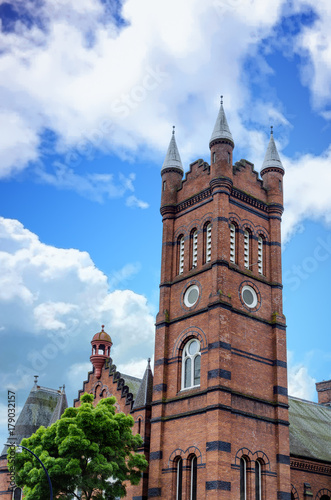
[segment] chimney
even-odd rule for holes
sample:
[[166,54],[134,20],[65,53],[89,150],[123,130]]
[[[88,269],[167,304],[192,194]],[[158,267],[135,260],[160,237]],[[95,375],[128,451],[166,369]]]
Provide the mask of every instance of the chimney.
[[316,388],[318,395],[318,403],[330,406],[331,404],[331,380],[327,380],[329,381],[324,381],[316,383]]

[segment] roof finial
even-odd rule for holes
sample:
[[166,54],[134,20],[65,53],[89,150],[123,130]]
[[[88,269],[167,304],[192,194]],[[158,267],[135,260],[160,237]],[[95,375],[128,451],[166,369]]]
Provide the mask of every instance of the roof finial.
[[173,125],[173,129],[172,134],[175,134],[175,125]]
[[103,333],[104,331],[104,329],[105,325],[101,325],[102,331]]
[[37,385],[39,375],[38,377],[38,375],[34,375],[34,383],[36,387]]
[[273,135],[273,125],[271,125],[270,129],[271,127],[271,135]]
[[221,106],[223,103],[223,95],[221,95]]

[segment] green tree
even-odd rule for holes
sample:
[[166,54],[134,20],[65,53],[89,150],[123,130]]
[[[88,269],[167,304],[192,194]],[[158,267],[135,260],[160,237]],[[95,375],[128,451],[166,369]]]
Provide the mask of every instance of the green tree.
[[[122,413],[116,413],[114,405],[115,397],[103,399],[94,407],[92,395],[86,393],[80,398],[81,406],[77,408],[68,408],[57,422],[47,428],[41,427],[30,438],[22,440],[22,444],[35,453],[45,465],[51,479],[54,497],[63,500],[81,499],[88,500],[110,500],[125,496],[126,490],[124,482],[128,481],[132,484],[138,484],[141,478],[141,472],[145,470],[148,464],[144,456],[136,451],[143,443],[141,436],[132,434],[133,418]],[[49,498],[49,488],[45,474],[39,463],[30,453],[23,449],[22,453],[15,454],[16,484],[24,489],[24,500],[44,500]]]

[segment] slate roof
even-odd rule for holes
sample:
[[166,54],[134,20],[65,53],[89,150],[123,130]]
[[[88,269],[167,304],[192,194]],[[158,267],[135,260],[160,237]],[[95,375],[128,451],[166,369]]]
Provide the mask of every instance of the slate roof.
[[290,453],[294,456],[307,458],[331,462],[331,407],[315,403],[292,397],[289,397],[290,443]]
[[143,407],[151,404],[152,400],[153,386],[153,377],[150,365],[150,360],[148,360],[148,365],[146,369],[142,380],[136,397],[134,401],[133,409]]
[[[65,393],[61,391],[43,387],[35,384],[30,393],[16,422],[14,436],[11,436],[11,442],[21,443],[22,439],[30,437],[41,426],[47,427],[57,420],[68,406]],[[1,454],[6,454],[8,448],[5,446]]]
[[142,379],[121,373],[121,377],[124,379],[125,385],[127,385],[129,389],[133,396],[133,399],[135,399],[137,395],[140,385],[141,385]]
[[270,139],[269,142],[263,163],[261,171],[261,173],[264,169],[269,168],[273,168],[275,167],[279,168],[284,171],[284,168],[280,159],[276,145],[273,136],[273,132],[271,131]]
[[229,127],[223,106],[223,102],[221,100],[221,103],[218,115],[215,124],[209,144],[210,148],[212,143],[212,142],[216,140],[220,140],[225,139],[231,141],[234,146],[234,141]]
[[173,129],[172,135],[164,162],[161,169],[161,173],[164,169],[171,168],[175,168],[179,170],[183,173],[184,170],[182,164],[181,159],[176,142],[175,137],[175,133]]

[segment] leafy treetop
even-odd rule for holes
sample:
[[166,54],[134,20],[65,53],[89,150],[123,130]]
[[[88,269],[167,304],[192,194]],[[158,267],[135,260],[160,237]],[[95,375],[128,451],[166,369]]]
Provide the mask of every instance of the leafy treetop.
[[[100,400],[97,405],[93,406],[94,396],[86,393],[80,397],[81,406],[77,408],[67,408],[59,420],[47,428],[41,427],[30,438],[22,440],[22,445],[27,447],[37,455],[46,467],[52,483],[54,497],[64,500],[113,500],[126,494],[125,480],[135,485],[139,483],[142,471],[146,469],[148,464],[144,456],[136,451],[142,444],[143,440],[139,434],[133,436],[132,431],[134,421],[132,416],[116,412],[114,405],[116,398],[112,397]],[[15,464],[17,485],[24,489],[24,500],[44,500],[49,497],[49,487],[44,471],[38,461],[27,451],[23,449],[22,453],[16,455]]]

